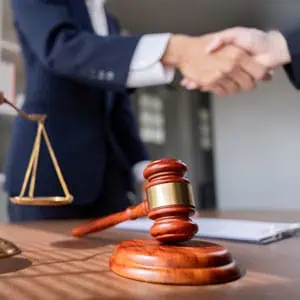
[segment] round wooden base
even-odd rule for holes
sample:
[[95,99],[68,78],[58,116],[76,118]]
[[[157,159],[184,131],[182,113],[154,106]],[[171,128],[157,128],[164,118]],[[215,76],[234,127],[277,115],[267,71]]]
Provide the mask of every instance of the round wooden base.
[[147,282],[163,284],[186,285],[203,285],[224,283],[239,279],[241,277],[241,273],[236,263],[226,248],[216,244],[199,241],[192,241],[177,245],[169,245],[161,244],[154,240],[131,240],[120,243],[116,248],[110,260],[110,269],[115,273],[123,277],[136,280]]

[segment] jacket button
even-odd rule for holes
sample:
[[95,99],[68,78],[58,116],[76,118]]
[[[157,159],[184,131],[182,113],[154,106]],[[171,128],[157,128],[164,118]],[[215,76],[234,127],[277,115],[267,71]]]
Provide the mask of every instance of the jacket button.
[[107,71],[106,77],[108,81],[114,80],[115,76],[114,72],[110,71],[108,73]]
[[97,77],[97,70],[93,69],[90,71],[90,76],[92,79],[96,79]]
[[97,76],[98,80],[104,80],[105,78],[105,72],[102,70],[98,71],[98,72]]

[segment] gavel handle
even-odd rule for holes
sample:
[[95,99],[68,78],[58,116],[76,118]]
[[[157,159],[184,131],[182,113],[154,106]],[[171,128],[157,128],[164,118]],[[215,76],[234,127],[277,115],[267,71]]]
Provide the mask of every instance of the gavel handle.
[[73,228],[72,233],[73,237],[82,237],[88,234],[100,231],[114,226],[122,222],[129,220],[133,220],[147,215],[148,213],[148,201],[144,199],[139,205],[127,208],[126,210],[104,217],[97,219],[85,224],[77,226],[78,227]]

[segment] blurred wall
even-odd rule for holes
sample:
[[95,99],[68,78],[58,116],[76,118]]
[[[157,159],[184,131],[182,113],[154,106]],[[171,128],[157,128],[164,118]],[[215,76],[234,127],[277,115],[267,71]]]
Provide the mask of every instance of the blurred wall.
[[11,134],[11,130],[14,120],[11,116],[7,115],[1,115],[0,113],[0,221],[6,219],[6,195],[3,190],[4,176],[2,173],[5,167],[5,161],[9,145],[10,138]]
[[117,16],[123,26],[133,33],[168,31],[178,33],[185,33],[197,35],[234,26],[256,26],[262,28],[267,28],[275,26],[290,26],[300,21],[299,14],[300,4],[298,0],[205,0],[107,0],[107,9]]
[[220,99],[214,97],[213,106],[215,168],[218,204],[221,209],[261,209],[266,210],[283,209],[300,209],[300,97],[300,93],[294,89],[288,80],[284,72],[281,70],[276,73],[273,82],[261,85],[257,90],[250,94],[242,94],[232,97]]

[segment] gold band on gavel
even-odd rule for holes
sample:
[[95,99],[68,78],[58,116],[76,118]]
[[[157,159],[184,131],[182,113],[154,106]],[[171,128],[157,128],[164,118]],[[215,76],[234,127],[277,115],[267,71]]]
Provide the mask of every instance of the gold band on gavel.
[[168,183],[158,184],[150,187],[146,191],[150,209],[172,205],[184,205],[191,206],[195,207],[195,204],[191,185],[187,182],[172,182]]

